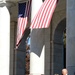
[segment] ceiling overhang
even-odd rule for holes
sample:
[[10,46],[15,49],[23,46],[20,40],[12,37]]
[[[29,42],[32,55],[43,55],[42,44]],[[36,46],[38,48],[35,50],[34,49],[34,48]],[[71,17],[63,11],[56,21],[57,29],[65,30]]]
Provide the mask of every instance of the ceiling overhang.
[[0,7],[6,6],[10,6],[12,4],[19,2],[25,2],[29,0],[0,0]]
[[29,1],[27,0],[0,0],[0,3],[5,2],[10,2],[8,1],[13,2],[20,2]]

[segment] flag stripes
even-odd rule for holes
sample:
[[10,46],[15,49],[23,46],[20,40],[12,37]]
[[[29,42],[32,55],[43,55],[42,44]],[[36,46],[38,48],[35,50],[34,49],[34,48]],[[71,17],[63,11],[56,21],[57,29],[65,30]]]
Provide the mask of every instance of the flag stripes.
[[36,28],[48,28],[50,24],[52,16],[56,6],[57,2],[57,0],[45,0],[41,7],[40,8],[38,12],[33,19],[30,26],[31,29]]
[[25,30],[27,26],[30,13],[31,1],[32,0],[27,1],[29,2],[21,3],[19,5],[19,13],[18,17],[19,15],[18,19],[17,32],[17,38],[16,45],[17,47],[20,42]]

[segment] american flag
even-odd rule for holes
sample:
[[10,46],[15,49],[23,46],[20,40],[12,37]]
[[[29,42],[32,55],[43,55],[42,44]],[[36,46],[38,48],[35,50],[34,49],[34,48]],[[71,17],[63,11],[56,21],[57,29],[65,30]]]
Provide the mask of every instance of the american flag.
[[28,0],[30,1],[23,3],[19,3],[18,6],[18,11],[19,9],[18,14],[18,19],[17,32],[17,36],[16,45],[17,47],[20,42],[24,33],[28,23],[28,21],[30,14],[31,1],[32,0]]
[[32,21],[30,27],[31,29],[38,28],[48,28],[50,24],[52,17],[54,11],[57,3],[57,0],[45,0],[44,2],[35,16]]

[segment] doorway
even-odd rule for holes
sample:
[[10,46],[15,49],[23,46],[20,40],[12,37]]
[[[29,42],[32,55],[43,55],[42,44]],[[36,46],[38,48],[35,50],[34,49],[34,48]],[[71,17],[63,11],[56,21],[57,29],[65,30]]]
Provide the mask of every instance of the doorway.
[[66,40],[64,35],[66,34],[66,18],[62,19],[64,20],[61,20],[57,27],[56,27],[54,35],[53,46],[53,75],[57,74],[61,75],[61,73],[62,69],[66,67],[66,45],[65,47],[66,43],[66,42],[63,41]]

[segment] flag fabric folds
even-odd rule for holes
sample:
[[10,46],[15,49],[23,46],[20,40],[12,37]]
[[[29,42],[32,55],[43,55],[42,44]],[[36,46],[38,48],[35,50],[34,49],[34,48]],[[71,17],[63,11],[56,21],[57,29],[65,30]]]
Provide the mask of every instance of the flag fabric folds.
[[18,14],[18,19],[17,32],[17,36],[16,45],[17,47],[20,42],[22,38],[24,33],[27,26],[30,13],[31,1],[32,0],[28,0],[30,1],[23,3],[19,3],[18,6],[18,11],[19,9]]
[[57,0],[45,0],[41,7],[40,8],[38,12],[33,19],[30,26],[31,29],[38,28],[48,28],[50,24],[52,17],[54,11],[57,3]]

